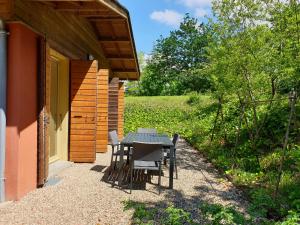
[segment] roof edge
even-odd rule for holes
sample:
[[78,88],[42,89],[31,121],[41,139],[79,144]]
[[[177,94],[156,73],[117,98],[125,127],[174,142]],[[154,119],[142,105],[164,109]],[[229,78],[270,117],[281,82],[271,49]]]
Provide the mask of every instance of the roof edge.
[[139,65],[138,56],[137,54],[135,41],[134,34],[133,32],[131,19],[129,10],[118,1],[116,0],[111,0],[111,2],[112,2],[118,6],[120,8],[127,14],[128,24],[130,30],[130,34],[132,39],[134,51],[135,56],[137,65],[135,66],[137,66],[138,78],[139,79],[141,75]]

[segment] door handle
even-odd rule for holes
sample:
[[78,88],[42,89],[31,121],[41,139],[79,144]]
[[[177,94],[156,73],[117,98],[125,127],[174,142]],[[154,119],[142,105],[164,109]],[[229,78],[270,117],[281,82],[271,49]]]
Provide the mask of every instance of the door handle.
[[49,125],[50,123],[49,117],[46,115],[44,117],[44,124]]

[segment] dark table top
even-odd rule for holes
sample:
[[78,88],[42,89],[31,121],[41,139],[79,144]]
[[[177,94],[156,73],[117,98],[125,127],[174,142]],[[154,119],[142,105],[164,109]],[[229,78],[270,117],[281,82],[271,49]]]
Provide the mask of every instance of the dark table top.
[[156,143],[160,143],[164,146],[166,147],[170,147],[174,145],[173,144],[169,137],[167,135],[163,134],[159,134],[141,133],[128,133],[124,139],[121,142],[122,145],[130,146],[134,143],[132,142],[139,142]]

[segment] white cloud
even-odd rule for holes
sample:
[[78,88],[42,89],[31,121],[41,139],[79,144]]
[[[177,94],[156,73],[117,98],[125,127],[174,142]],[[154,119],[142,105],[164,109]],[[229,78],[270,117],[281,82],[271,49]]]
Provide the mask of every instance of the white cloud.
[[178,0],[179,3],[189,8],[202,8],[211,6],[211,4],[212,0]]
[[175,11],[166,9],[167,10],[161,11],[155,11],[151,13],[150,17],[151,19],[165,24],[171,26],[175,27],[179,26],[179,25],[183,19],[183,15]]
[[206,10],[202,8],[196,8],[195,11],[195,16],[200,18],[203,17],[207,16],[208,14],[207,10]]
[[199,17],[197,18],[202,18],[208,15],[210,10],[210,8],[212,4],[212,0],[177,0],[177,4],[178,3],[190,9],[194,12],[194,16]]

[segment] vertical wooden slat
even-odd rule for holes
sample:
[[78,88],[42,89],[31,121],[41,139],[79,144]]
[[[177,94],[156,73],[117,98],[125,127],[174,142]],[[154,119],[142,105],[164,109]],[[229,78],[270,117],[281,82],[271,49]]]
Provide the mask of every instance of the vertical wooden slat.
[[119,78],[112,78],[109,83],[109,95],[108,114],[108,130],[109,132],[115,130],[117,131],[118,129],[118,104],[119,86]]
[[70,81],[71,85],[71,95],[70,134],[70,160],[74,162],[94,162],[96,158],[96,127],[97,109],[96,111],[97,103],[97,75],[98,65],[97,61],[91,61],[73,60],[71,63],[71,77]]
[[109,75],[110,71],[107,69],[100,69],[98,72],[97,78],[98,82],[97,87],[97,136],[97,152],[102,153],[107,152],[108,136],[108,87]]
[[124,108],[125,104],[124,97],[124,83],[122,82],[119,83],[118,100],[118,134],[119,140],[123,139],[124,135]]
[[40,48],[39,56],[40,60],[39,65],[39,71],[38,84],[39,88],[38,101],[38,116],[39,114],[38,123],[38,155],[37,160],[38,158],[37,165],[37,186],[43,186],[46,181],[48,176],[49,158],[49,144],[48,140],[49,138],[48,123],[50,104],[50,49],[45,39],[41,38],[39,41],[39,50]]

